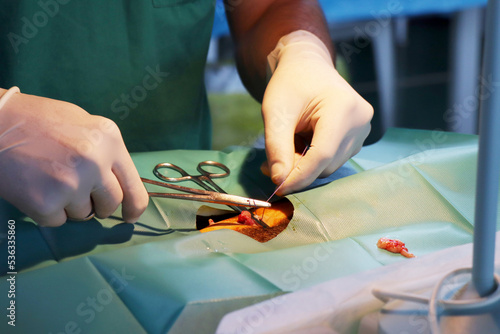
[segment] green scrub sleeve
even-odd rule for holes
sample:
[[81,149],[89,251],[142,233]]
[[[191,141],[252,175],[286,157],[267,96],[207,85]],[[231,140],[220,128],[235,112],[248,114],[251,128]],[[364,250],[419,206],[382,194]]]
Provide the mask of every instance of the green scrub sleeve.
[[174,149],[210,149],[211,127],[203,75],[214,16],[215,1],[193,0],[106,1],[94,0],[85,1],[69,0],[14,1],[0,0],[0,87],[19,86],[22,92],[66,101],[77,104],[92,114],[108,117],[117,123],[121,130],[127,147],[131,151],[141,151]]

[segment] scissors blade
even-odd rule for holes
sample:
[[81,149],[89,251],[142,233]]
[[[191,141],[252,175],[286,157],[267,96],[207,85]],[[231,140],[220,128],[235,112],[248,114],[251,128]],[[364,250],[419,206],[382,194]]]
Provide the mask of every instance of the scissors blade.
[[247,207],[259,207],[268,208],[272,205],[269,202],[233,195],[197,189],[174,185],[142,178],[141,178],[143,182],[190,193],[191,194],[165,193],[155,193],[149,192],[149,197],[158,197],[180,199],[190,200],[213,203],[227,205],[231,205]]
[[188,194],[166,193],[148,193],[150,197],[159,197],[168,198],[189,200],[212,203],[220,204],[225,205],[230,205],[246,207],[258,207],[267,208],[271,207],[271,204],[267,202],[249,198],[233,195],[216,193],[210,194]]
[[141,177],[142,182],[151,184],[163,187],[193,194],[198,194],[207,195],[211,193],[210,191],[192,188],[182,186],[174,184],[152,180],[144,178]]

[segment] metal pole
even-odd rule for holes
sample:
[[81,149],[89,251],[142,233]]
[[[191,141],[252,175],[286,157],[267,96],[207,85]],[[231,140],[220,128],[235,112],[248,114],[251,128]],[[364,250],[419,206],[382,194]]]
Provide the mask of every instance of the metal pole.
[[485,296],[492,292],[496,287],[494,279],[494,259],[497,210],[500,170],[500,91],[496,90],[495,83],[500,82],[500,5],[499,0],[489,0],[487,8],[483,70],[481,82],[487,82],[482,87],[480,116],[479,143],[475,213],[472,281],[479,295]]

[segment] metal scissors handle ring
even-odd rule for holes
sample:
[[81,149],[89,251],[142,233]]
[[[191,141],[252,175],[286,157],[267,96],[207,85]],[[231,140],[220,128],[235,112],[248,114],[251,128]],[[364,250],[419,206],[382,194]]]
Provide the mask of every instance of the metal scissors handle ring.
[[[153,172],[156,177],[164,181],[175,182],[190,180],[196,183],[207,191],[213,192],[214,190],[220,194],[228,194],[213,181],[212,178],[221,178],[229,176],[230,172],[229,168],[225,165],[221,163],[213,161],[203,161],[198,164],[197,169],[200,175],[190,175],[183,169],[171,163],[159,163],[154,167]],[[160,185],[165,187],[193,193],[199,193],[199,190],[174,185],[162,184],[159,182],[146,179],[142,181],[153,184]],[[161,173],[159,169],[172,169],[180,173],[181,177],[168,177]],[[150,196],[167,197],[174,198],[176,194],[150,193]],[[216,167],[222,170],[225,173],[214,173],[207,170],[203,167]],[[238,206],[230,205],[237,202],[232,201],[231,204],[225,204],[237,212],[241,212],[244,210]],[[268,226],[264,222],[253,214],[252,217],[262,226],[267,228]],[[267,202],[263,205],[267,207],[271,205]],[[253,200],[253,206],[255,206],[255,200]],[[205,197],[203,200],[208,201]]]
[[[154,175],[158,178],[164,181],[173,182],[179,182],[183,181],[192,180],[193,178],[192,176],[188,174],[185,170],[173,164],[166,162],[164,163],[160,163],[155,166],[153,170]],[[160,172],[160,169],[172,169],[180,173],[181,177],[168,177],[164,175]]]
[[[203,176],[206,176],[210,178],[222,178],[226,177],[230,175],[230,171],[228,167],[225,165],[221,163],[213,161],[203,161],[198,164],[197,169]],[[214,166],[223,170],[225,172],[223,173],[216,173],[210,172],[203,168],[205,166]]]
[[[221,178],[226,177],[231,173],[228,167],[221,163],[216,162],[212,161],[203,161],[198,164],[197,169],[201,175],[190,175],[182,168],[170,163],[161,163],[155,166],[153,172],[155,176],[164,181],[171,182],[180,182],[190,180],[196,183],[200,186],[206,190],[211,191],[217,191],[221,193],[226,193],[225,191],[215,184],[212,180],[212,178]],[[166,176],[160,172],[160,169],[172,169],[178,172],[182,176],[174,177],[170,177]],[[225,173],[212,173],[203,168],[206,166],[214,166],[223,170]],[[210,186],[206,185],[207,182]]]
[[[229,176],[230,172],[229,168],[223,164],[218,162],[212,161],[203,161],[198,164],[197,169],[201,174],[201,175],[197,177],[200,182],[207,182],[213,189],[213,190],[217,191],[221,193],[226,193],[224,190],[215,183],[214,183],[212,179],[217,178],[223,178]],[[203,168],[205,166],[214,166],[223,170],[225,173],[212,173],[208,171]]]

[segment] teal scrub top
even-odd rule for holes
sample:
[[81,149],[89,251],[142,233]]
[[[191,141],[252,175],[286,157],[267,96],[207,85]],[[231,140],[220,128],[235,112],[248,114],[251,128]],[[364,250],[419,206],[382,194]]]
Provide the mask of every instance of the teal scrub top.
[[116,122],[120,128],[128,149],[132,151],[142,151],[176,149],[210,149],[211,127],[203,75],[214,16],[215,0],[41,0],[0,0],[0,88],[19,86],[22,92],[75,103],[90,113],[107,117]]

